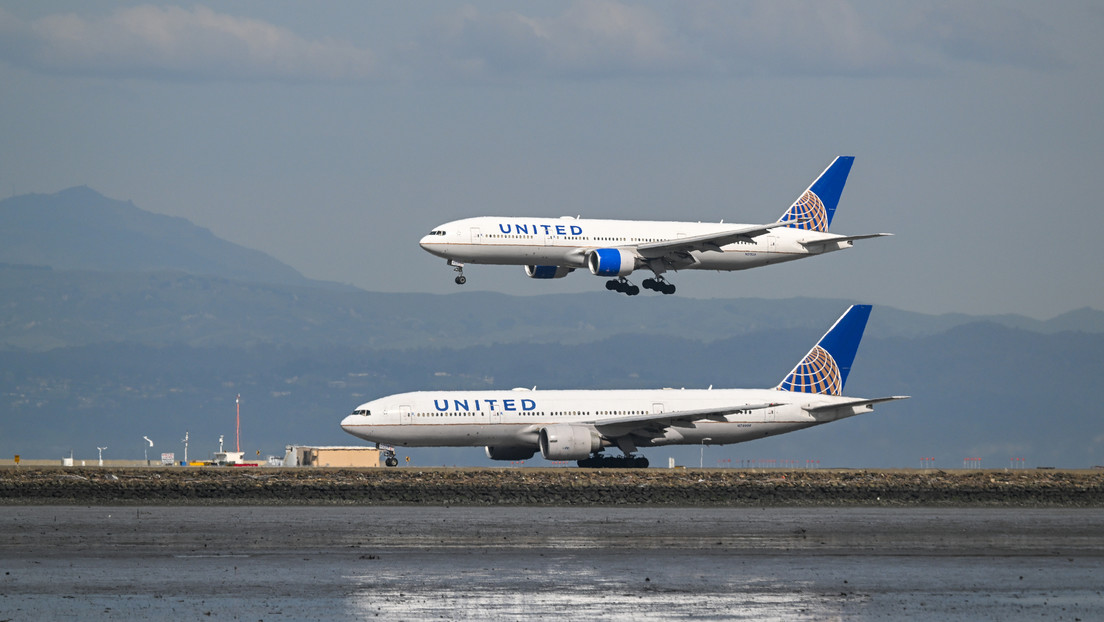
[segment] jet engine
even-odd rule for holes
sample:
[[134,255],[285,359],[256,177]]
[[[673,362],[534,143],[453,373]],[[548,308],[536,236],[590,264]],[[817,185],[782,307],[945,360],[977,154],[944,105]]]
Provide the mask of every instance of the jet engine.
[[553,279],[562,278],[574,271],[574,268],[556,266],[524,265],[525,274],[530,278],[537,279]]
[[588,427],[564,424],[558,424],[545,427],[540,430],[539,437],[540,450],[543,457],[550,460],[579,460],[587,458],[601,447],[601,440],[597,432]]
[[626,276],[632,273],[636,267],[636,256],[631,252],[623,249],[613,248],[598,248],[589,253],[587,257],[587,266],[595,276]]
[[518,460],[526,460],[532,458],[536,452],[536,448],[526,447],[514,447],[508,446],[504,447],[486,446],[485,450],[487,457],[493,460],[511,461]]

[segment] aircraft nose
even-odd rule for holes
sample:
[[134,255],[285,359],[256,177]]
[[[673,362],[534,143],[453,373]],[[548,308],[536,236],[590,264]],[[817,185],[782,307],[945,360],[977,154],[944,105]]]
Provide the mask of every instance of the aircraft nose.
[[442,257],[448,257],[448,246],[440,236],[426,235],[418,242],[422,249],[434,255]]
[[350,414],[345,417],[341,422],[341,426],[344,431],[349,432],[351,427],[356,423],[358,416]]

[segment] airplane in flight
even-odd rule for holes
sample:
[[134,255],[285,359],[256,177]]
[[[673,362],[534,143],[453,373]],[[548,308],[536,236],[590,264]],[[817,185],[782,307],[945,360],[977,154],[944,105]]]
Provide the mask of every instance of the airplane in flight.
[[[492,391],[448,391],[400,393],[363,403],[341,421],[342,428],[354,436],[380,444],[414,447],[483,447],[491,460],[528,460],[538,452],[549,461],[576,461],[580,467],[647,467],[648,459],[636,453],[639,448],[671,445],[732,444],[790,432],[873,411],[874,404],[908,398],[904,395],[875,398],[846,397],[841,395],[871,310],[869,305],[851,306],[774,389],[549,390],[523,389]],[[604,456],[604,449],[616,447],[622,456]],[[385,458],[389,467],[398,464],[391,449]]]
[[462,286],[467,280],[462,271],[466,264],[522,265],[527,276],[534,279],[560,279],[581,268],[596,276],[610,277],[605,288],[633,296],[639,294],[641,289],[626,278],[637,270],[649,270],[653,276],[642,280],[641,287],[665,294],[673,294],[676,286],[663,276],[669,271],[692,270],[735,271],[800,259],[852,247],[855,240],[892,235],[887,233],[845,236],[828,232],[854,159],[850,156],[838,156],[775,222],[765,224],[738,224],[662,221],[584,219],[577,217],[546,218],[478,217],[449,222],[436,227],[419,241],[422,249],[445,259],[457,274],[454,281]]

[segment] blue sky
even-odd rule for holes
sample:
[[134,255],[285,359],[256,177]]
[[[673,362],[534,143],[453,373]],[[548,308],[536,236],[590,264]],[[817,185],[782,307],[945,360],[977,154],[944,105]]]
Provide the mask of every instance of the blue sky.
[[[81,183],[154,212],[184,217],[231,241],[267,252],[311,277],[350,283],[373,291],[457,292],[449,268],[417,247],[419,237],[441,222],[474,215],[528,215],[756,222],[774,221],[836,154],[857,157],[833,227],[839,233],[894,232],[896,237],[861,242],[845,253],[747,272],[673,275],[683,297],[831,296],[925,312],[1017,313],[1044,318],[1087,305],[1104,310],[1104,212],[1095,203],[1104,154],[1104,7],[1094,2],[747,2],[319,3],[234,1],[206,4],[94,2],[0,3],[0,194],[50,193]],[[602,279],[579,273],[555,282],[529,281],[518,267],[470,267],[467,289],[530,294],[602,290]]]

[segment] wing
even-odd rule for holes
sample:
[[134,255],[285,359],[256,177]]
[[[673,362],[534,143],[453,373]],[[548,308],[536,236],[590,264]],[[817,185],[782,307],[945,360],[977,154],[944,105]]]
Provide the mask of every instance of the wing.
[[747,241],[764,234],[775,228],[795,225],[795,221],[788,221],[759,225],[751,225],[719,232],[675,239],[666,241],[643,244],[634,247],[638,254],[645,259],[655,259],[671,255],[685,254],[695,250],[702,251],[720,251],[721,247],[741,240]]
[[704,409],[690,410],[625,417],[606,417],[586,422],[594,426],[602,434],[611,438],[625,435],[638,430],[657,429],[688,424],[693,421],[704,419],[721,420],[727,415],[753,410],[757,410],[779,405],[778,403],[761,403],[736,405]]

